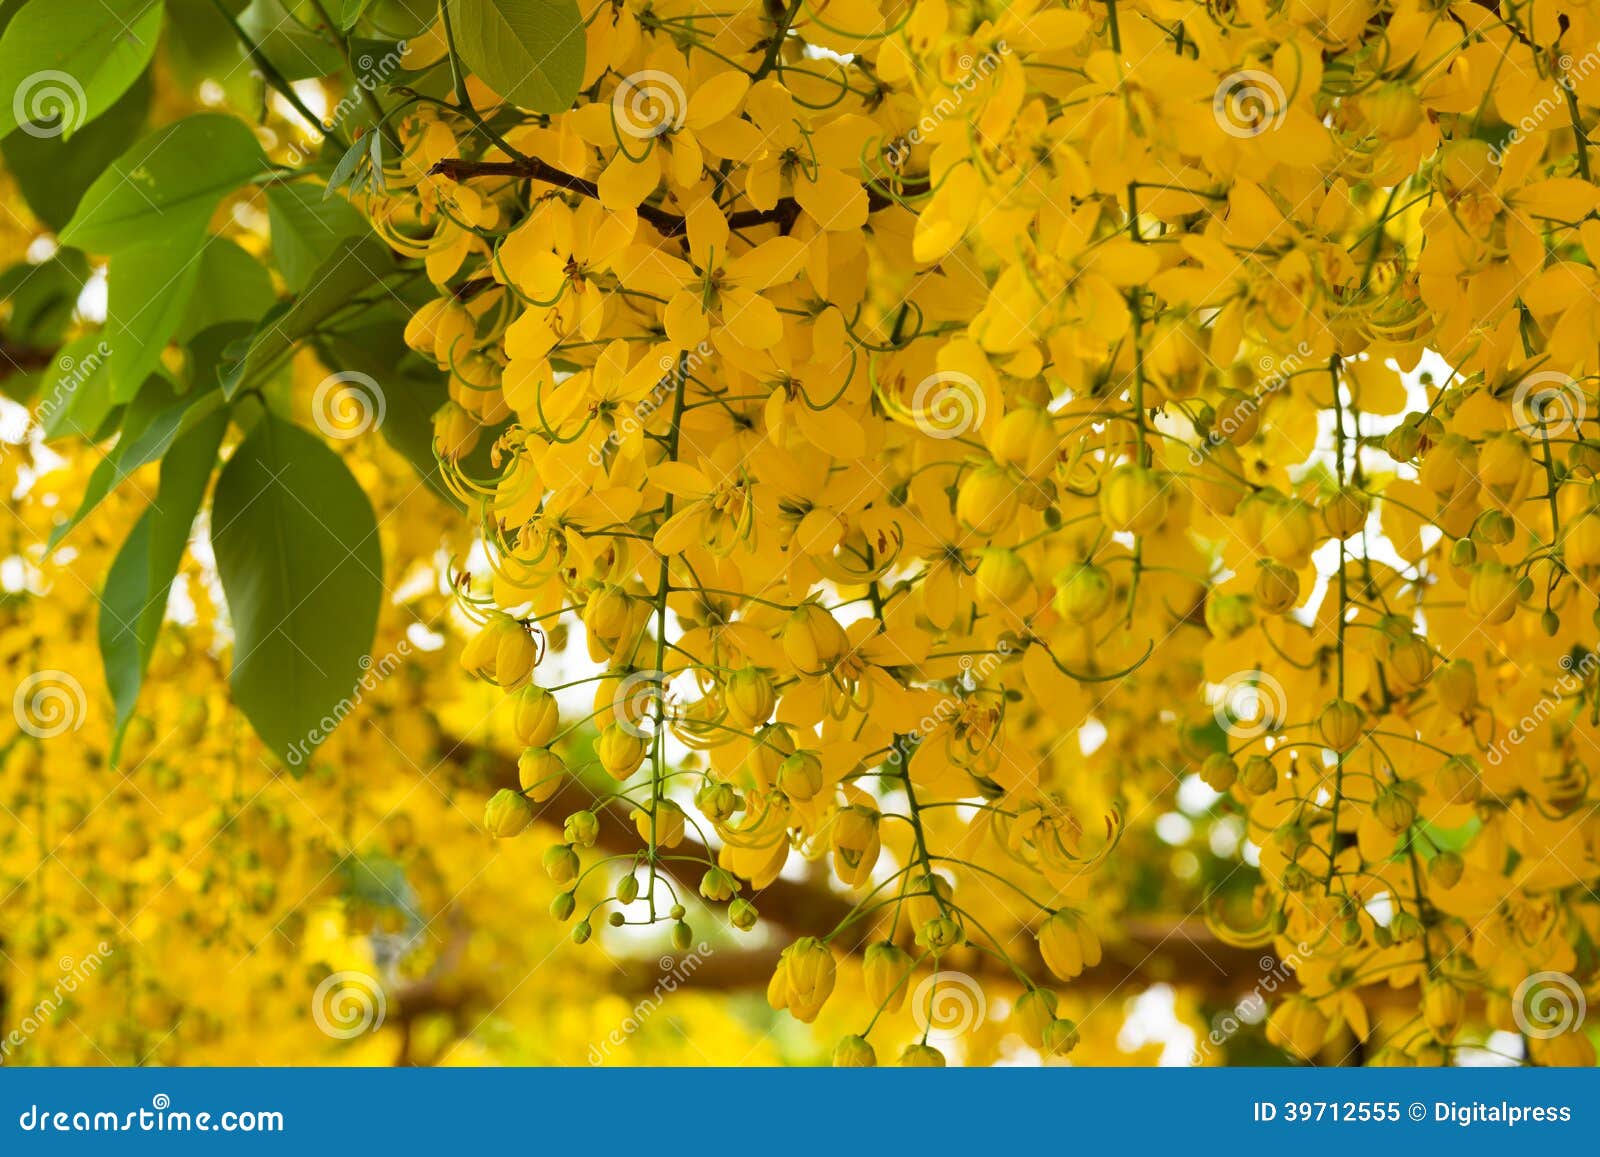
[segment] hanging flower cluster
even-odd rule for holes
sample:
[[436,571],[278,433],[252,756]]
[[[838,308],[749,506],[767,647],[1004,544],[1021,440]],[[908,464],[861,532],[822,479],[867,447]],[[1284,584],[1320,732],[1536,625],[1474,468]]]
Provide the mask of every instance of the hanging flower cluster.
[[[1530,1030],[1526,980],[1559,972],[1578,995],[1594,976],[1600,843],[1589,766],[1600,752],[1598,432],[1600,200],[1586,138],[1600,107],[1600,13],[1566,4],[1101,2],[666,5],[586,2],[587,69],[578,106],[554,116],[523,115],[469,77],[452,100],[413,105],[360,204],[398,249],[423,258],[439,294],[411,317],[407,343],[450,375],[452,401],[435,417],[435,450],[480,515],[484,557],[457,589],[480,626],[461,662],[513,698],[522,785],[488,800],[487,826],[517,836],[564,780],[604,771],[638,827],[643,851],[619,860],[593,851],[595,814],[578,811],[543,860],[581,942],[594,924],[667,921],[680,944],[693,936],[664,865],[696,848],[702,896],[750,928],[764,889],[798,858],[821,861],[858,902],[848,920],[788,945],[767,990],[771,1004],[809,1022],[830,999],[841,954],[857,951],[879,1008],[899,1007],[917,974],[959,949],[1021,979],[1015,1017],[1030,1044],[1059,1055],[1078,1040],[1049,985],[1096,967],[1118,928],[1085,877],[1150,801],[1197,776],[1249,835],[1236,874],[1217,884],[1209,917],[1229,940],[1302,946],[1297,995],[1276,1002],[1270,1034],[1293,1053],[1315,1058],[1342,1026],[1394,1064],[1442,1058],[1468,1013],[1530,1038],[1535,1061],[1594,1063],[1594,1049],[1573,1024]],[[1377,982],[1410,991],[1416,1015],[1375,1034],[1360,989]],[[553,643],[571,632],[596,666],[580,713]],[[873,1063],[869,1023],[839,1044],[840,1063]],[[943,1063],[925,1041],[903,1063]]]

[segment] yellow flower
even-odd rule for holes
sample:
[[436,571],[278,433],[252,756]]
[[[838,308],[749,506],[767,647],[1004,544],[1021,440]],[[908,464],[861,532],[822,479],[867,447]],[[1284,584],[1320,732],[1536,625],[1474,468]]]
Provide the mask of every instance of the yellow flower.
[[776,1010],[786,1009],[798,1020],[804,1023],[813,1022],[833,991],[836,977],[836,963],[831,949],[814,937],[807,936],[800,938],[783,950],[767,991],[768,1003]]
[[1313,999],[1303,995],[1296,994],[1285,997],[1274,1008],[1268,1019],[1267,1034],[1269,1040],[1293,1055],[1307,1061],[1314,1060],[1326,1041],[1332,1024]]
[[1037,934],[1038,944],[1046,965],[1054,975],[1063,980],[1070,980],[1081,974],[1085,968],[1097,966],[1103,957],[1099,939],[1080,914],[1070,909],[1063,908],[1055,911],[1042,924]]
[[487,801],[484,825],[490,834],[498,838],[508,838],[521,834],[532,822],[534,815],[532,804],[519,793],[508,789],[500,789]]
[[874,810],[864,805],[852,805],[839,810],[832,825],[831,840],[835,870],[841,880],[850,886],[860,886],[869,882],[880,853],[881,845],[879,830],[880,815]]

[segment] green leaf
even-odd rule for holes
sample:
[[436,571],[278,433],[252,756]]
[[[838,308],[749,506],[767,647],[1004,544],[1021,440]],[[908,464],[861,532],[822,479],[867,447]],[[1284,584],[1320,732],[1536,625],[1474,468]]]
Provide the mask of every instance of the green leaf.
[[341,30],[347,32],[353,28],[360,18],[369,0],[342,0],[338,24]]
[[185,380],[187,389],[193,391],[214,390],[220,387],[224,373],[231,368],[246,348],[256,329],[256,321],[230,321],[203,330],[188,341],[186,348]]
[[159,0],[30,0],[9,23],[0,37],[0,75],[22,79],[14,87],[7,83],[10,99],[0,102],[0,137],[21,126],[31,134],[68,137],[113,106],[148,66],[160,36],[164,8]]
[[10,305],[10,316],[0,328],[9,347],[48,350],[62,345],[78,299],[89,276],[88,260],[81,252],[73,249],[61,249],[44,261],[36,263],[21,262],[0,272],[0,300]]
[[321,340],[316,348],[323,363],[333,370],[358,373],[380,383],[384,397],[384,419],[379,429],[385,440],[410,462],[421,479],[438,495],[459,508],[462,504],[445,482],[433,450],[433,414],[450,399],[445,377],[412,355],[403,342],[403,322],[395,321],[365,326]]
[[586,41],[584,26],[576,0],[447,0],[458,50],[465,65],[501,97],[525,109],[552,114],[568,110],[578,95],[585,67]]
[[[392,83],[405,71],[403,67],[406,45],[404,40],[351,35],[349,39],[350,61],[355,81],[365,87],[375,90]],[[352,89],[342,103],[349,104],[360,98]]]
[[124,153],[90,186],[73,218],[61,232],[60,242],[96,252],[114,255],[128,249],[203,233],[221,198],[260,175],[268,164],[250,128],[241,120],[224,114],[204,113],[159,128]]
[[293,81],[324,77],[339,71],[343,65],[343,57],[338,47],[316,30],[300,20],[292,9],[306,8],[306,21],[315,23],[316,15],[309,5],[286,4],[281,0],[253,0],[240,17],[238,23],[267,59],[286,80]]
[[229,239],[212,236],[202,252],[196,286],[181,323],[174,335],[177,341],[186,345],[201,331],[230,322],[256,322],[277,301],[270,274],[260,260]]
[[46,551],[54,550],[68,534],[135,470],[161,457],[179,434],[191,428],[220,408],[221,398],[215,391],[203,396],[178,395],[164,377],[155,375],[148,380],[126,412],[117,443],[92,471],[79,507],[68,520],[53,529]]
[[365,13],[369,23],[385,36],[408,40],[418,38],[437,21],[439,13],[438,0],[369,0]]
[[72,217],[84,193],[114,159],[126,149],[128,141],[138,138],[144,130],[151,99],[150,70],[146,70],[123,96],[101,116],[74,133],[69,141],[60,137],[37,137],[18,131],[0,141],[0,154],[31,210],[48,227],[59,232]]
[[98,634],[106,678],[117,711],[111,758],[116,764],[126,726],[132,715],[164,617],[169,593],[181,562],[228,424],[228,412],[219,407],[174,442],[162,461],[158,493],[129,535],[109,571],[101,600]]
[[70,435],[91,439],[113,409],[109,386],[109,347],[98,332],[77,337],[61,350],[52,366],[52,376],[46,380],[35,414],[47,441]]
[[162,351],[181,326],[204,264],[206,227],[221,198],[259,175],[267,163],[249,128],[235,117],[203,113],[161,128],[126,152],[94,182],[61,237],[63,242],[110,254],[106,335],[112,349],[111,389],[114,402],[128,401],[159,362]]
[[394,268],[394,258],[387,246],[370,234],[365,237],[341,240],[311,275],[306,286],[286,308],[268,316],[259,327],[246,354],[224,380],[223,387],[229,399],[256,384],[288,355],[303,340],[313,335],[363,292],[371,292]]
[[341,459],[315,437],[267,412],[224,467],[213,502],[212,543],[234,630],[234,653],[231,683],[236,701],[262,739],[289,764],[297,766],[336,723],[360,679],[373,640],[383,592],[381,553],[373,508]]
[[112,401],[121,403],[131,399],[160,364],[162,352],[181,326],[202,271],[201,234],[152,243],[118,253],[108,265],[107,314],[104,335],[111,349],[110,386]]
[[141,631],[145,608],[150,601],[149,574],[150,525],[156,509],[150,506],[136,521],[109,568],[100,598],[97,632],[103,668],[116,711],[111,757],[112,766],[118,765],[122,735],[137,699],[150,655]]
[[325,198],[322,189],[305,183],[271,185],[267,190],[270,232],[274,258],[290,289],[297,292],[304,288],[317,268],[341,239],[365,237],[370,231],[365,219],[345,199]]
[[324,200],[331,200],[338,189],[348,186],[354,191],[358,191],[363,186],[358,173],[359,167],[368,154],[369,142],[359,138],[351,144],[340,158],[329,176],[322,194]]

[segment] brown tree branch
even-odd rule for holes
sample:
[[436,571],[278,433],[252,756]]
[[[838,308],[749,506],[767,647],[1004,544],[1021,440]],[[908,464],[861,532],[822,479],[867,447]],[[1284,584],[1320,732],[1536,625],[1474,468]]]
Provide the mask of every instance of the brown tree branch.
[[[458,181],[487,176],[504,176],[547,183],[598,200],[598,187],[594,182],[567,172],[537,158],[507,161],[471,161],[460,158],[443,158],[430,169],[430,173]],[[736,231],[766,224],[778,224],[782,232],[787,233],[799,215],[800,207],[793,197],[784,197],[770,209],[741,210],[728,215],[729,229]],[[684,236],[687,229],[686,217],[643,203],[637,210],[640,217],[651,224],[665,237]],[[868,187],[869,214],[895,204],[897,200],[873,187]],[[930,190],[927,179],[913,179],[906,182],[904,196],[921,196]]]

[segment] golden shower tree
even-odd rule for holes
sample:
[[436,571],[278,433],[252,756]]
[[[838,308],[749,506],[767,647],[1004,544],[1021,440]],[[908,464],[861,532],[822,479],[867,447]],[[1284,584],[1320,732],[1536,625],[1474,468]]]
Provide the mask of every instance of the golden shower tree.
[[[769,1007],[824,1028],[836,1064],[1114,1055],[1102,1007],[1134,977],[1193,991],[1263,987],[1278,1058],[1442,1064],[1470,1045],[1548,1064],[1594,1064],[1583,1017],[1598,967],[1600,688],[1600,202],[1587,135],[1600,120],[1600,10],[1572,3],[1317,3],[575,0],[30,0],[3,8],[0,65],[20,82],[0,121],[8,186],[7,388],[33,407],[15,487],[17,729],[6,762],[10,793],[57,791],[61,713],[104,734],[73,757],[160,809],[159,763],[188,790],[218,721],[254,732],[251,777],[318,788],[277,833],[324,825],[345,902],[374,869],[360,832],[385,830],[383,862],[423,872],[442,910],[454,878],[505,862],[505,909],[478,913],[516,954],[643,943],[690,958],[722,952],[717,984],[765,983]],[[423,820],[383,772],[461,770]],[[942,1003],[991,999],[981,1028],[954,1042],[932,1030]],[[280,930],[289,906],[269,888],[235,931]],[[95,634],[98,660],[51,659],[49,647]],[[365,822],[333,819],[319,793],[358,801]],[[461,1009],[437,983],[410,1007]],[[1236,1056],[1213,1027],[1199,1059]],[[198,660],[227,668],[227,703]],[[213,869],[206,848],[169,874]],[[445,1056],[470,1030],[435,1032]]]

